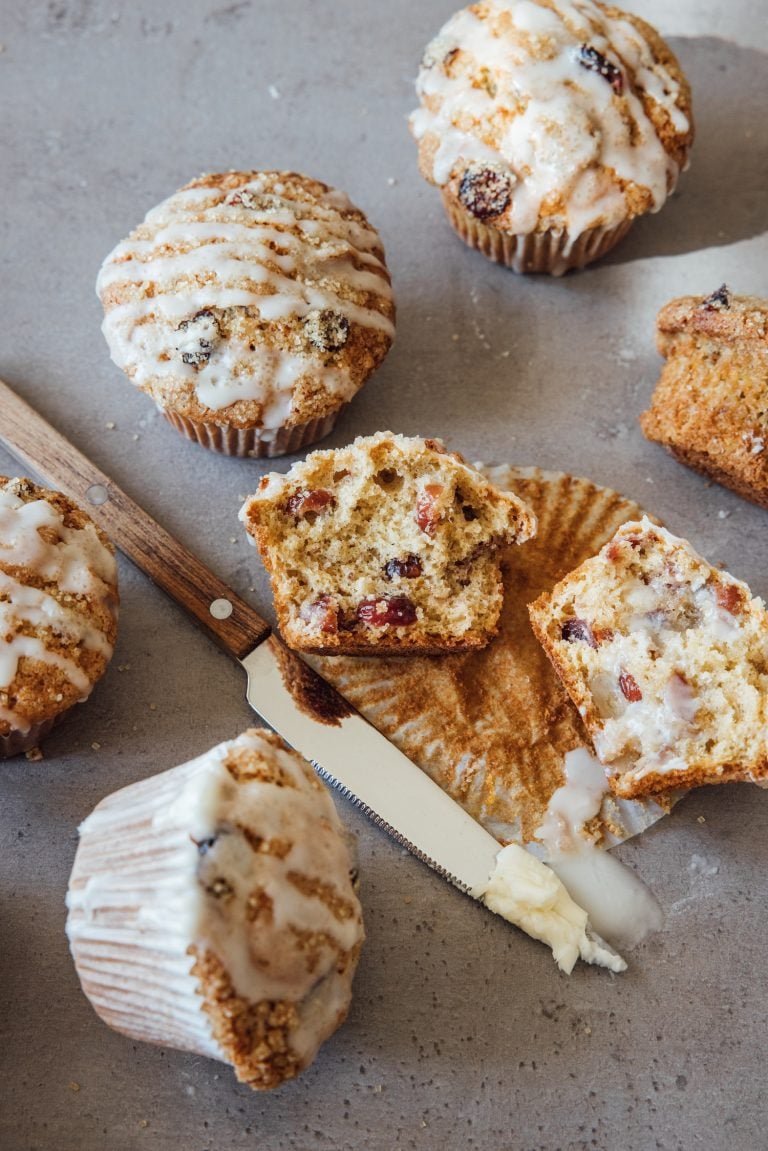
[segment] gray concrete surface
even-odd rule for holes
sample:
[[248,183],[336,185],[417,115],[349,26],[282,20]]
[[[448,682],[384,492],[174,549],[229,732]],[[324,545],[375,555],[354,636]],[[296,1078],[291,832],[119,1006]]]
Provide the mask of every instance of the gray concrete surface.
[[[258,464],[216,458],[178,438],[109,362],[92,285],[102,258],[151,206],[199,171],[228,167],[294,167],[345,188],[382,230],[399,300],[398,340],[390,358],[338,425],[332,444],[382,428],[442,436],[471,458],[537,465],[585,474],[642,502],[764,595],[768,593],[766,513],[689,473],[642,439],[636,422],[659,371],[652,326],[657,307],[676,293],[711,290],[726,279],[736,291],[767,293],[768,37],[764,6],[751,0],[636,0],[634,7],[669,36],[693,82],[699,134],[690,171],[661,215],[643,221],[604,265],[558,282],[518,279],[463,248],[444,224],[436,193],[419,179],[405,121],[422,46],[454,7],[446,0],[283,0],[135,0],[1,0],[0,5],[0,373],[237,590],[266,609],[266,589],[236,522],[236,508],[261,474]],[[123,612],[117,657],[89,703],[48,741],[43,762],[9,761],[0,769],[0,1145],[4,1151],[219,1151],[244,1149],[599,1151],[751,1151],[768,1146],[765,1097],[768,796],[746,785],[698,792],[621,855],[654,886],[667,912],[666,929],[631,955],[631,970],[617,980],[591,968],[560,976],[545,951],[447,886],[342,803],[343,818],[359,835],[368,936],[350,1019],[303,1078],[266,1097],[237,1086],[223,1065],[135,1044],[103,1027],[80,992],[63,933],[63,900],[79,822],[106,792],[187,758],[250,723],[240,672],[128,563],[121,563]],[[0,453],[0,473],[18,470]]]

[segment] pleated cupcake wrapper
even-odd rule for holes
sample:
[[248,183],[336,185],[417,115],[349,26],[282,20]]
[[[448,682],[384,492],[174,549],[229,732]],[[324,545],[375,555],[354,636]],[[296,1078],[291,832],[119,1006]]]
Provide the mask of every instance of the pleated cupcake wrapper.
[[161,409],[165,417],[174,427],[188,438],[213,451],[230,456],[245,458],[271,458],[298,452],[324,438],[332,432],[341,408],[334,412],[303,424],[271,430],[252,428],[239,428],[191,420],[170,409]]
[[41,741],[48,735],[52,728],[56,725],[72,710],[68,709],[63,712],[51,718],[33,725],[26,732],[12,731],[6,736],[0,736],[0,759],[7,759],[24,753],[38,746]]
[[462,208],[448,192],[442,191],[443,205],[450,224],[467,245],[480,251],[488,258],[518,273],[540,273],[559,276],[571,269],[581,268],[601,258],[623,238],[631,227],[633,220],[628,219],[613,227],[599,227],[588,230],[574,238],[564,231],[551,231],[521,235],[511,235],[478,220]]
[[[86,828],[81,838],[70,883],[70,908],[68,924],[72,954],[84,992],[102,1021],[130,1037],[222,1059],[221,1053],[213,1037],[196,976],[190,973],[196,957],[188,951],[192,941],[169,920],[168,907],[178,906],[191,880],[188,827],[172,824],[166,817],[183,781],[175,772],[170,782],[161,776],[146,780],[109,801],[113,820],[95,830]],[[152,821],[161,812],[165,818],[160,829]],[[87,923],[86,934],[79,934],[84,918]],[[80,905],[83,900],[87,901],[88,915]]]

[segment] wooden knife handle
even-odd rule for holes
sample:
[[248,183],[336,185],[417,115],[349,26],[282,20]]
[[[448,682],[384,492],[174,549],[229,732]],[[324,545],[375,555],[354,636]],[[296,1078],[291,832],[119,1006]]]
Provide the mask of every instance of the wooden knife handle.
[[83,506],[116,545],[164,591],[206,628],[225,651],[239,659],[268,637],[271,628],[253,609],[168,533],[114,483],[0,379],[0,442],[36,474]]

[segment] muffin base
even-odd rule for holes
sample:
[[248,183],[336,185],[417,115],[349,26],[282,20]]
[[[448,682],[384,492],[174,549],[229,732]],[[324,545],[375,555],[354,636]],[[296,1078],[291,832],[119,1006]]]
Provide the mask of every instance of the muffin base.
[[536,273],[560,276],[571,269],[579,269],[601,258],[625,236],[634,221],[630,218],[611,228],[601,227],[591,228],[574,239],[565,231],[551,231],[519,235],[509,234],[480,221],[464,210],[449,192],[442,190],[443,204],[449,223],[465,244],[478,250],[490,260],[503,265],[520,274]]
[[48,735],[52,728],[60,722],[68,713],[69,709],[60,714],[31,726],[29,730],[25,732],[11,731],[7,736],[0,735],[0,760],[8,759],[27,752],[36,747]]
[[239,458],[271,458],[298,452],[324,438],[333,430],[341,408],[321,418],[293,426],[267,430],[258,428],[241,428],[192,420],[170,409],[161,408],[163,415],[176,429],[189,439],[217,453]]

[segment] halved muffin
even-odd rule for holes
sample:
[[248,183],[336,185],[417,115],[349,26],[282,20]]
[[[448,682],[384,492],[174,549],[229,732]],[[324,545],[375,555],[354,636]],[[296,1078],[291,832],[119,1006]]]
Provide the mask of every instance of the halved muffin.
[[241,510],[241,518],[259,548],[270,576],[281,629],[287,642],[297,649],[324,654],[435,654],[483,646],[497,630],[503,596],[500,548],[514,542],[521,543],[535,534],[535,516],[517,495],[499,490],[457,454],[449,453],[439,441],[404,437],[384,431],[339,450],[315,452],[284,475],[268,474]]
[[645,519],[625,524],[603,549],[529,606],[532,625],[583,718],[600,760],[610,768],[610,785],[616,794],[629,798],[697,784],[768,779],[768,614],[761,599],[753,598],[747,585],[707,563],[688,543]]

